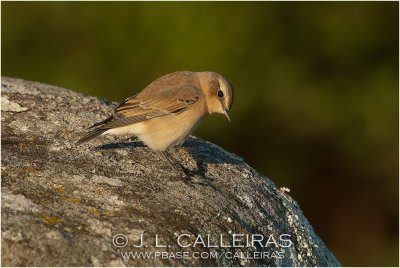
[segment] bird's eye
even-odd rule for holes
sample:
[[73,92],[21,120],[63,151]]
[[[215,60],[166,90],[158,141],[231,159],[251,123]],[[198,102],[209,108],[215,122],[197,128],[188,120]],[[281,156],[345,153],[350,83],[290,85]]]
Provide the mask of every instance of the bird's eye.
[[221,97],[221,100],[224,96],[224,94],[222,90],[218,90],[217,94],[220,99]]

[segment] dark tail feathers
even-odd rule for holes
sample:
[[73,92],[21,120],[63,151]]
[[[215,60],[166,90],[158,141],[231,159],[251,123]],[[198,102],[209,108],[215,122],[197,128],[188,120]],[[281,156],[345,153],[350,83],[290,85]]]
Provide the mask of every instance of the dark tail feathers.
[[91,129],[98,126],[103,125],[104,125],[112,120],[114,117],[112,114],[111,116],[110,116],[104,120],[94,124],[93,125],[88,128]]
[[96,123],[90,127],[88,128],[91,129],[97,127],[99,128],[93,130],[83,137],[77,141],[76,145],[78,145],[90,140],[100,135],[106,131],[111,129],[104,125],[109,122],[113,119],[113,115],[112,115],[100,122]]
[[88,141],[100,135],[109,129],[99,128],[101,129],[96,129],[90,132],[86,135],[77,141],[76,145],[78,145]]

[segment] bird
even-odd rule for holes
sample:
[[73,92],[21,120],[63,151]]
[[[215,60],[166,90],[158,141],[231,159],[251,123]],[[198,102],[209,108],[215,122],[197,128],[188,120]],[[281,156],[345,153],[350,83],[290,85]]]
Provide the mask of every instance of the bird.
[[220,74],[207,71],[203,72],[180,71],[167,74],[155,80],[134,96],[128,98],[116,106],[112,114],[104,120],[89,127],[90,132],[78,140],[77,144],[81,144],[101,135],[121,135],[130,134],[136,137],[152,150],[162,153],[173,169],[180,173],[187,175],[184,167],[170,155],[170,150],[181,145],[208,114],[219,113],[225,115],[227,119],[231,121],[229,113],[232,107],[234,96],[233,86]]

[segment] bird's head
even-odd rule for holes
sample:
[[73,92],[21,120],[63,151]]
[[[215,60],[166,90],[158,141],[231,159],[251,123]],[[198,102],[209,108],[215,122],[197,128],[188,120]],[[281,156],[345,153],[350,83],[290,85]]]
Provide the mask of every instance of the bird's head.
[[233,88],[229,82],[221,75],[216,73],[210,72],[203,72],[199,73],[199,77],[201,86],[206,99],[206,103],[209,113],[220,113],[225,115],[230,122],[229,112],[232,106],[233,102],[234,95]]

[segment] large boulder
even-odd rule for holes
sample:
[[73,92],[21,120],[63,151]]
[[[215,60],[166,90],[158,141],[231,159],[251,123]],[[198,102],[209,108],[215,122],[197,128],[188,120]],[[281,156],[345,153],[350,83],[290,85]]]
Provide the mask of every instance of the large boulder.
[[337,266],[341,265],[316,234],[296,203],[288,194],[288,189],[278,189],[273,182],[257,172],[239,157],[211,143],[191,136],[183,146],[172,152],[173,156],[192,173],[192,179],[188,184],[179,178],[163,157],[132,137],[122,138],[101,137],[80,146],[75,146],[76,141],[85,133],[85,128],[109,115],[115,105],[111,102],[73,92],[73,91],[39,83],[3,77],[1,102],[2,152],[1,182],[2,186],[2,265],[9,266]]

